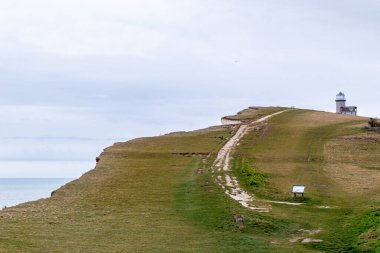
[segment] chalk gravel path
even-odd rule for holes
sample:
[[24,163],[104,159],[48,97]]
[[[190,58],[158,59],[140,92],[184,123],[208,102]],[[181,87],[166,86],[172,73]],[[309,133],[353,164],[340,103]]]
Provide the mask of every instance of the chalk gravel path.
[[245,124],[241,124],[238,129],[234,136],[221,148],[213,165],[212,170],[214,174],[216,183],[223,189],[225,190],[225,193],[233,199],[237,201],[243,206],[252,210],[259,212],[270,212],[271,208],[270,203],[275,203],[293,205],[298,205],[299,203],[286,202],[282,202],[259,200],[255,199],[254,195],[249,193],[245,191],[240,187],[236,177],[231,176],[231,161],[232,157],[231,154],[233,150],[238,144],[241,139],[252,129],[256,127],[270,118],[284,112],[289,110],[285,110],[264,117],[252,122]]

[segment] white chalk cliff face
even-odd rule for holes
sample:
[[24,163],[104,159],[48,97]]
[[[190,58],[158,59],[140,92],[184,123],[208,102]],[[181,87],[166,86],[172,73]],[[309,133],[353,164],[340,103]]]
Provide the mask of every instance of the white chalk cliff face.
[[223,118],[221,120],[222,125],[228,125],[241,124],[242,122],[238,120],[234,120]]

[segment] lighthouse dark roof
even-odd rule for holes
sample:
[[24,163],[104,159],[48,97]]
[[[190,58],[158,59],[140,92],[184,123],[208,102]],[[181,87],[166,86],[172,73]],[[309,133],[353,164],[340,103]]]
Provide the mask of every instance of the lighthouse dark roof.
[[345,94],[341,92],[340,92],[336,95],[336,99],[337,103],[339,101],[345,101],[346,99],[345,98]]

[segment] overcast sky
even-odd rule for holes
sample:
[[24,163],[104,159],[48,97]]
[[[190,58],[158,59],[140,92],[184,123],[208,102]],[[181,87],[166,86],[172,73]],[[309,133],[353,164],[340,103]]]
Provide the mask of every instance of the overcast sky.
[[[359,115],[380,117],[378,88],[380,83],[380,0],[374,0],[229,0],[109,0],[105,1],[89,0],[14,0],[10,1],[0,0],[0,114],[2,121],[0,128],[0,176],[77,176],[80,171],[53,169],[24,166],[27,161],[92,161],[106,145],[140,136],[147,136],[179,130],[190,130],[218,124],[221,116],[234,113],[251,105],[279,105],[330,111],[335,110],[334,97],[340,91],[345,92],[348,104],[358,106]],[[23,168],[10,165],[9,161],[24,163]]]

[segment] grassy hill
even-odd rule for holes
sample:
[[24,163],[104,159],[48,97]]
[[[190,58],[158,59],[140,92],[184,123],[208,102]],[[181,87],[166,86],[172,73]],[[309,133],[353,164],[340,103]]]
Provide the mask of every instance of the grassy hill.
[[[367,119],[306,110],[291,110],[272,118],[266,123],[261,124],[247,134],[233,153],[234,161],[233,172],[245,189],[257,196],[257,201],[291,201],[290,189],[293,184],[306,184],[306,197],[300,206],[273,203],[271,212],[263,214],[246,209],[227,196],[215,182],[210,169],[218,151],[235,132],[236,126],[219,126],[191,132],[180,132],[157,137],[136,139],[125,143],[118,143],[103,152],[95,169],[61,188],[51,198],[27,203],[0,211],[0,252],[380,252],[380,134],[366,132],[363,128]],[[248,122],[284,108],[249,108],[231,118]],[[242,173],[242,163],[264,176],[264,184],[252,186],[246,173]],[[233,219],[233,215],[245,215],[244,227],[236,228]],[[318,239],[322,242],[302,243],[304,238]]]

